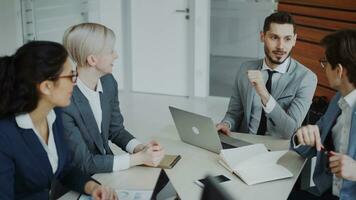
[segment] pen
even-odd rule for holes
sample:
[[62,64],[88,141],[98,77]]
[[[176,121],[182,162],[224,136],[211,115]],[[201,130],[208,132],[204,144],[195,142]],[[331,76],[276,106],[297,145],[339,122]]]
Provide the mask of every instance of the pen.
[[327,150],[326,148],[322,146],[321,149],[321,150],[325,152],[325,154],[329,157],[336,155],[332,153],[332,152]]

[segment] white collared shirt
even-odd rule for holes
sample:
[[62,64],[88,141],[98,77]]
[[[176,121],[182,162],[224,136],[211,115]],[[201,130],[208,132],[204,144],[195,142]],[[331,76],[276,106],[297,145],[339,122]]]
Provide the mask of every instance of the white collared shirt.
[[54,142],[53,130],[52,128],[56,118],[56,114],[52,109],[48,114],[46,118],[47,118],[48,128],[48,144],[47,144],[36,129],[29,114],[21,114],[16,116],[15,119],[18,126],[23,129],[32,129],[38,138],[43,147],[47,154],[50,165],[51,165],[53,174],[57,171],[58,165],[58,156],[55,141]]
[[[102,86],[100,79],[98,81],[97,86],[95,91],[86,86],[78,77],[77,81],[77,85],[79,89],[87,99],[89,103],[90,107],[92,111],[98,127],[100,134],[102,134],[101,126],[102,122],[102,111],[101,104],[100,95],[103,91]],[[129,154],[125,154],[121,155],[116,155],[114,156],[113,167],[113,171],[117,171],[127,169],[130,167],[130,158]],[[133,139],[129,141],[125,148],[126,152],[133,153],[134,149],[137,145],[141,144],[137,139]],[[106,142],[108,141],[104,141],[102,142]]]
[[[335,151],[343,154],[347,154],[347,152],[349,141],[349,136],[351,127],[352,113],[356,103],[356,89],[344,97],[341,97],[338,102],[338,104],[341,110],[341,113],[332,129],[332,134],[333,142],[335,149]],[[338,178],[334,175],[333,178],[333,182],[332,193],[337,196],[339,196],[341,187],[342,187],[342,179]]]
[[[258,128],[260,123],[261,115],[262,114],[261,109],[264,109],[265,113],[270,113],[274,108],[277,103],[271,94],[266,106],[263,105],[259,96],[254,94],[254,98],[252,103],[252,107],[249,126],[249,132],[253,133],[257,133]],[[278,80],[281,78],[282,74],[286,73],[287,70],[290,62],[290,57],[289,57],[281,64],[276,67],[276,68],[272,70],[266,63],[265,58],[263,61],[262,69],[261,69],[263,80],[264,78],[264,81],[265,85],[268,79],[268,70],[278,72],[273,74],[272,79],[272,83],[271,88],[272,92],[276,87],[278,83]]]

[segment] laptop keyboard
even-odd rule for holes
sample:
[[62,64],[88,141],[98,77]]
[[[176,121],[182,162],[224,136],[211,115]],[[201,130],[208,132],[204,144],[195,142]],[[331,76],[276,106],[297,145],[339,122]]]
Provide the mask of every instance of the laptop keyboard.
[[221,142],[223,150],[224,149],[228,149],[235,148],[237,147],[223,142]]

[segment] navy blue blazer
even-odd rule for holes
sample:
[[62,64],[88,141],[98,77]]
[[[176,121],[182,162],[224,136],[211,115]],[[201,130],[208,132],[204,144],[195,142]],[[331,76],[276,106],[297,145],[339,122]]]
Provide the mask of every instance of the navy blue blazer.
[[[316,163],[315,170],[313,175],[313,179],[316,186],[317,191],[319,195],[323,194],[325,191],[332,187],[332,175],[329,169],[328,164],[328,159],[326,155],[321,152],[317,152],[315,148],[306,145],[302,145],[294,150],[298,153],[304,157],[310,158],[316,155]],[[329,150],[333,149],[333,145],[330,138],[332,134],[331,130],[335,124],[337,119],[341,112],[341,110],[337,103],[341,96],[338,92],[331,101],[328,108],[326,112],[323,116],[317,123],[320,133],[321,140],[324,146]],[[356,161],[356,109],[354,109],[352,113],[351,129],[349,136],[349,144],[347,154],[349,156]],[[355,199],[356,195],[356,182],[344,179],[343,182],[340,193],[340,199]],[[291,140],[291,144],[293,148],[293,143]]]
[[71,167],[69,151],[65,142],[64,142],[62,121],[58,109],[55,109],[56,115],[56,119],[53,125],[53,133],[58,155],[58,169],[54,175],[52,170],[47,154],[36,135],[32,129],[23,129],[18,126],[14,117],[4,118],[0,120],[0,200],[15,199],[48,199],[52,180],[56,179],[73,190],[83,193],[85,183],[92,179],[88,176],[84,174],[78,169]]

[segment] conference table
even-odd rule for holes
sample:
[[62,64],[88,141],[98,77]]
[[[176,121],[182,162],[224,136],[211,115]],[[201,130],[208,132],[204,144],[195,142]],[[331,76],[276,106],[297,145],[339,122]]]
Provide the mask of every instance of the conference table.
[[[191,200],[200,199],[202,188],[195,184],[194,181],[203,178],[207,175],[218,175],[223,174],[232,180],[220,184],[234,199],[243,200],[259,199],[270,200],[286,200],[292,189],[305,163],[305,159],[294,152],[289,151],[278,160],[278,164],[287,168],[293,175],[293,177],[284,179],[267,182],[249,186],[243,182],[240,178],[230,172],[219,163],[219,155],[201,148],[183,142],[179,139],[175,126],[171,125],[166,127],[157,135],[153,138],[162,144],[167,154],[178,154],[182,156],[181,160],[171,169],[164,169],[180,198],[184,200]],[[161,169],[139,166],[125,170],[111,173],[95,174],[93,177],[102,183],[115,189],[134,190],[153,190]],[[230,136],[252,143],[264,143],[269,150],[289,150],[289,140],[284,140],[268,136],[263,136],[240,133],[231,133]],[[78,194],[73,192],[69,192],[60,199],[78,199]]]

